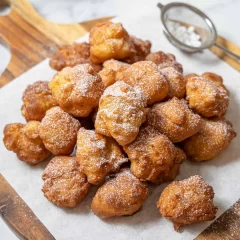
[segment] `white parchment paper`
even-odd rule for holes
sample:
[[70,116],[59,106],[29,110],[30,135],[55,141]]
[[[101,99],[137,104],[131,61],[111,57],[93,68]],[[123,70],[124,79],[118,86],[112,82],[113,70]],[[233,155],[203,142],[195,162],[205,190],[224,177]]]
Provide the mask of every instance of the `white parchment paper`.
[[[212,222],[196,224],[185,227],[183,233],[176,233],[173,229],[172,223],[161,217],[156,207],[156,203],[162,190],[167,184],[156,187],[150,187],[150,194],[141,211],[132,216],[113,218],[104,221],[93,215],[90,208],[91,200],[97,188],[93,187],[85,200],[74,209],[62,209],[57,207],[45,199],[41,191],[42,183],[41,175],[48,162],[45,162],[32,167],[18,160],[15,154],[6,150],[1,140],[0,143],[0,170],[3,175],[55,237],[56,239],[63,240],[79,239],[84,240],[97,239],[112,240],[129,239],[127,240],[160,239],[193,239]],[[215,204],[219,207],[218,216],[221,214],[239,199],[240,195],[239,173],[240,165],[240,156],[239,145],[240,127],[239,123],[240,115],[240,74],[229,66],[220,60],[209,51],[192,55],[184,54],[169,44],[162,33],[162,27],[160,23],[158,9],[152,16],[140,18],[127,18],[119,19],[130,33],[138,37],[151,40],[152,44],[152,51],[162,50],[162,51],[174,53],[178,61],[183,64],[185,74],[193,72],[200,74],[206,71],[212,71],[223,76],[225,83],[231,94],[231,102],[226,117],[233,123],[235,130],[238,134],[226,151],[214,160],[203,163],[193,163],[187,160],[181,167],[181,171],[177,179],[183,179],[196,174],[201,175],[208,183],[212,185],[215,191]],[[25,122],[20,110],[22,102],[21,100],[22,94],[27,85],[39,80],[50,80],[55,73],[48,65],[48,60],[45,60],[1,89],[0,92],[0,139],[3,138],[2,130],[7,123],[16,122]],[[0,240],[3,237],[0,232]]]

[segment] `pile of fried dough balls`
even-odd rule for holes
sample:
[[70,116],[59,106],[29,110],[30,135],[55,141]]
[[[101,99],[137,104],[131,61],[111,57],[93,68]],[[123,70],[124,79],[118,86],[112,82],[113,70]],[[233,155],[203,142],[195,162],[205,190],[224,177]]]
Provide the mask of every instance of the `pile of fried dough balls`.
[[230,122],[224,119],[229,102],[229,93],[219,75],[208,72],[201,75],[191,74],[184,76],[182,65],[176,61],[175,56],[161,51],[150,53],[151,43],[129,35],[120,23],[104,22],[93,27],[90,33],[89,44],[85,42],[62,47],[55,53],[50,61],[50,66],[58,71],[50,82],[40,81],[28,86],[23,94],[22,113],[28,124],[14,123],[6,125],[3,140],[7,149],[16,153],[19,159],[29,164],[36,164],[55,155],[49,163],[42,176],[44,183],[42,190],[48,200],[61,207],[74,207],[84,199],[92,185],[100,186],[93,199],[91,207],[94,214],[101,218],[134,214],[139,210],[148,196],[148,183],[159,184],[168,181],[173,182],[164,189],[157,203],[160,213],[173,222],[177,231],[183,225],[215,219],[217,209],[213,203],[214,193],[213,188],[206,183],[203,178],[197,175],[181,181],[174,181],[182,162],[187,158],[196,161],[205,161],[213,159],[225,149],[236,135]]

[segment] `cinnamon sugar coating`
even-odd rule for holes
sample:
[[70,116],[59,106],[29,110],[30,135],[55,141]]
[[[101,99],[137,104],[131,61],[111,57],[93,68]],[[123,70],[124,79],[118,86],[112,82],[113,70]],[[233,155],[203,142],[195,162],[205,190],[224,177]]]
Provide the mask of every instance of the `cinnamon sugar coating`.
[[96,194],[93,199],[91,207],[94,214],[101,218],[105,218],[117,216],[129,215],[133,214],[140,209],[143,203],[148,197],[148,187],[146,183],[142,182],[130,173],[129,169],[122,169],[121,171],[111,178],[99,188]]
[[103,68],[99,73],[100,76],[104,84],[105,88],[115,83],[116,81],[121,80],[122,80],[122,73],[125,69],[129,67],[130,65],[126,63],[112,59],[111,60],[105,61],[103,64]]
[[76,66],[72,68],[68,67],[57,73],[50,82],[49,86],[60,107],[66,112],[76,117],[87,117],[96,106],[97,108],[100,97],[103,93],[104,87],[103,83],[100,77],[94,70],[90,64],[82,64]]
[[43,173],[42,178],[44,180],[44,184],[42,188],[45,197],[50,201],[60,207],[74,207],[84,199],[90,189],[90,185],[87,181],[86,175],[80,171],[80,167],[77,162],[75,157],[63,156],[57,156],[52,159],[47,166]]
[[89,37],[90,45],[90,53],[91,61],[96,64],[105,62],[106,60],[113,59],[120,60],[129,57],[134,53],[134,49],[131,43],[130,38],[127,32],[123,27],[121,23],[105,22],[97,24],[91,29]]
[[174,145],[165,135],[161,134],[156,130],[149,126],[141,128],[137,138],[129,145],[124,146],[124,150],[127,154],[131,163],[131,171],[133,175],[134,175],[142,181],[149,181],[154,183],[159,184],[166,181],[174,180],[179,171],[180,165],[185,159],[186,157],[183,151],[179,148]]
[[201,161],[210,160],[218,156],[221,152],[225,150],[232,140],[236,135],[231,123],[222,118],[216,118],[212,119],[202,119],[202,125],[199,132],[187,139],[182,143],[183,148],[188,157],[193,160],[197,161]]
[[178,231],[181,226],[194,223],[213,220],[216,216],[218,208],[214,206],[213,202],[214,194],[213,188],[205,182],[203,178],[197,175],[181,181],[175,181],[168,185],[162,192],[157,205],[161,214],[166,218],[173,222],[175,230]]
[[101,65],[97,64],[93,64],[90,59],[90,46],[88,43],[84,42],[82,43],[75,43],[71,45],[69,45],[61,46],[53,55],[50,60],[49,65],[54,69],[60,72],[63,68],[68,67],[73,67],[79,64],[82,64],[87,63],[91,64],[95,71],[97,71],[97,72],[101,70]]
[[80,127],[80,122],[72,117],[72,116],[65,112],[59,107],[54,107],[47,111],[45,116],[42,121],[39,127],[39,132],[45,146],[45,147],[55,155],[67,155],[72,153],[77,139],[77,133]]
[[133,47],[134,51],[133,55],[123,60],[126,62],[132,64],[136,62],[145,60],[146,56],[150,53],[151,46],[151,42],[149,40],[145,40],[145,41],[134,36],[130,36],[130,41]]
[[169,99],[175,97],[179,98],[180,99],[185,97],[186,93],[186,81],[181,73],[176,70],[176,69],[172,67],[168,67],[166,68],[160,70],[160,71],[164,76],[166,79],[168,83],[168,91],[167,98]]
[[148,118],[148,124],[157,130],[161,133],[166,135],[172,142],[180,142],[189,137],[195,134],[200,130],[201,124],[201,117],[193,112],[188,106],[185,100],[174,97],[174,98],[162,103],[158,103],[153,106],[148,113],[147,120]]
[[168,92],[168,84],[166,79],[163,74],[161,74],[158,70],[157,65],[150,61],[141,61],[133,64],[123,71],[122,76],[123,76],[122,80],[126,83],[134,87],[139,87],[143,92],[147,99],[147,104],[152,104],[156,102],[158,102],[162,100],[167,96]]
[[181,64],[177,62],[175,56],[172,54],[167,54],[161,51],[157,51],[159,52],[150,53],[149,56],[148,54],[145,60],[154,62],[157,65],[159,70],[162,69],[169,67],[171,67],[175,68],[178,72],[183,73],[183,69]]
[[18,123],[7,124],[4,129],[4,136],[3,141],[7,149],[16,153],[19,160],[23,161],[31,165],[36,164],[48,158],[51,154],[45,147],[39,135],[39,126],[40,122],[36,121],[30,121],[26,124],[22,124]]
[[26,121],[36,120],[37,121],[41,121],[43,117],[44,117],[47,110],[55,106],[57,106],[57,103],[50,90],[48,86],[49,82],[47,81],[38,81],[30,85],[28,85],[23,94],[22,101],[23,99],[23,104],[21,108],[22,114],[25,117]]
[[147,110],[146,108],[146,100],[143,94],[140,90],[134,88],[127,84],[122,81],[119,81],[107,88],[104,92],[100,100],[97,115],[95,122],[95,129],[97,133],[107,136],[112,137],[122,146],[128,144],[134,140],[137,136],[141,125],[146,119]]
[[205,73],[201,76],[195,75],[196,74],[187,75],[186,78],[187,82],[186,87],[186,93],[190,108],[192,109],[204,117],[209,117],[220,116],[224,115],[226,111],[229,104],[229,95],[228,91],[224,85],[221,77],[213,73]]
[[87,130],[81,127],[78,133],[76,159],[80,165],[82,172],[86,174],[89,183],[93,184],[98,185],[104,182],[105,177],[111,173],[114,173],[119,171],[121,164],[129,160],[124,156],[122,151],[120,147],[114,139],[98,134],[93,130]]

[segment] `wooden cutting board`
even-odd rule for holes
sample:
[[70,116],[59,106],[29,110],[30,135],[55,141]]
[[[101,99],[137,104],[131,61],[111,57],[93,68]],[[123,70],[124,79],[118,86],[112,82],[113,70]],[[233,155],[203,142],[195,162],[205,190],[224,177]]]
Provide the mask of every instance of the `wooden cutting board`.
[[[11,5],[11,12],[6,16],[0,16],[0,42],[8,46],[11,52],[11,60],[6,69],[0,77],[0,87],[8,83],[35,65],[48,57],[60,46],[66,44],[71,44],[75,40],[86,34],[91,28],[91,27],[97,23],[109,20],[111,17],[99,19],[78,24],[58,24],[47,21],[39,15],[27,0],[1,0],[0,5]],[[9,226],[20,238],[27,239],[42,239],[46,240],[55,238],[51,234],[26,204],[14,190],[3,176],[0,173],[0,212],[3,218]],[[212,224],[196,238],[197,240],[224,239],[233,240],[240,239],[240,199],[228,210],[224,213]],[[240,72],[240,64],[216,48],[210,50]],[[221,37],[216,41],[235,53],[240,55],[240,48],[237,46]]]

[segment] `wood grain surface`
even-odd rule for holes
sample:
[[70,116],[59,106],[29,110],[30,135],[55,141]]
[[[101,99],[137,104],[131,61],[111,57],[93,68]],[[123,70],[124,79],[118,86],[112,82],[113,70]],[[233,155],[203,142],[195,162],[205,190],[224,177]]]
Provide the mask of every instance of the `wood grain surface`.
[[55,239],[39,219],[35,215],[32,211],[27,205],[20,197],[0,173],[0,213],[3,218],[16,235],[21,239],[44,240],[51,240]]
[[[0,87],[6,84],[35,65],[51,55],[60,45],[71,44],[75,40],[87,33],[94,24],[108,20],[112,17],[85,22],[78,24],[58,24],[47,21],[39,15],[27,0],[1,0],[0,4],[11,4],[11,13],[6,16],[0,16],[0,42],[8,46],[11,51],[11,60],[7,68],[0,77]],[[50,233],[8,183],[1,174],[0,177],[0,212],[3,217],[20,236],[26,239],[54,239]],[[240,239],[240,199],[236,204],[228,210],[196,238],[198,240],[213,240],[218,239],[229,240],[235,240]],[[225,55],[222,51],[214,47],[210,50],[240,72],[240,64],[230,57]],[[235,53],[240,55],[240,48],[234,44],[219,36],[217,42]]]
[[[234,68],[238,71],[240,72],[240,62],[232,58],[226,54],[220,49],[214,46],[209,49],[216,55],[224,61]],[[240,56],[240,47],[227,40],[220,36],[219,35],[216,42],[220,45],[224,47],[234,53]]]
[[194,240],[239,240],[240,238],[240,198],[232,207],[225,212],[207,228]]

